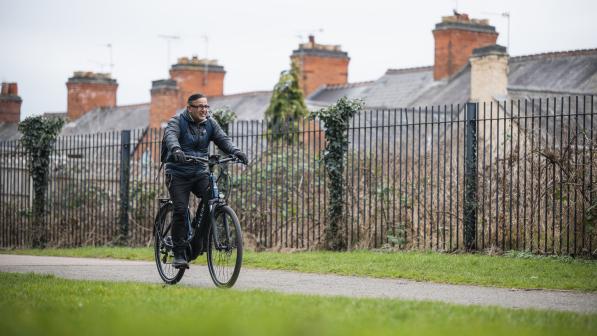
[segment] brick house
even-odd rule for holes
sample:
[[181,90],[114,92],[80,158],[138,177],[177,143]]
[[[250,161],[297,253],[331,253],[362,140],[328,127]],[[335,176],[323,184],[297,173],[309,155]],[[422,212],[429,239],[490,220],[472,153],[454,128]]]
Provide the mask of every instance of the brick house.
[[[432,31],[435,46],[434,65],[401,69],[389,69],[379,78],[370,81],[354,83],[348,83],[349,55],[337,45],[318,44],[313,36],[291,53],[290,59],[299,65],[301,86],[306,94],[306,102],[311,111],[332,104],[342,96],[364,99],[368,108],[380,109],[459,104],[469,101],[484,101],[495,99],[544,97],[558,95],[597,94],[597,49],[564,51],[522,56],[510,56],[505,48],[495,44],[499,33],[485,20],[471,19],[464,13],[442,18]],[[271,91],[261,91],[224,95],[223,91],[226,70],[217,61],[182,57],[170,69],[170,78],[152,82],[150,103],[119,106],[116,102],[117,81],[104,74],[77,72],[68,80],[68,107],[66,113],[54,115],[66,115],[70,119],[61,134],[81,134],[115,130],[162,127],[167,120],[184,106],[184,99],[192,92],[202,92],[208,95],[212,109],[227,106],[237,114],[239,120],[262,120],[271,98]],[[20,98],[16,92],[16,84],[9,95],[7,82],[0,98],[0,139],[5,140],[19,137],[16,126],[20,113]]]

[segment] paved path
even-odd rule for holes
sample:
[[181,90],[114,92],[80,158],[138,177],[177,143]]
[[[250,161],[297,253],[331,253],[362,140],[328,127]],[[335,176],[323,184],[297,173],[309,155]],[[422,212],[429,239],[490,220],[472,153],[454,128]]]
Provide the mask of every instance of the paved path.
[[[487,287],[439,284],[398,279],[381,279],[347,276],[327,275],[243,268],[234,289],[247,290],[256,289],[287,293],[299,293],[303,294],[417,300],[429,300],[460,304],[486,305],[499,306],[510,308],[526,308],[547,309],[588,313],[597,313],[597,293],[585,293],[570,291],[508,289]],[[0,255],[0,272],[31,272],[56,275],[63,278],[74,279],[145,282],[150,283],[162,283],[153,262],[82,258],[25,256],[19,255]],[[206,266],[192,265],[183,278],[181,284],[191,286],[214,288]]]

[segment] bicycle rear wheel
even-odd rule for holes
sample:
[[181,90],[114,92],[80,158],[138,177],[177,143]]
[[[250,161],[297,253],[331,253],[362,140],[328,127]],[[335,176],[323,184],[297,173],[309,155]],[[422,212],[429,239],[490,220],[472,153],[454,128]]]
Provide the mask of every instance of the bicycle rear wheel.
[[[233,286],[239,275],[242,263],[243,246],[242,238],[242,234],[239,221],[234,211],[228,206],[218,206],[214,211],[212,218],[213,224],[209,227],[207,256],[210,275],[215,285],[221,288],[229,288]],[[216,229],[214,234],[213,230],[214,226]]]
[[165,203],[160,209],[156,217],[154,237],[154,255],[158,272],[163,281],[168,284],[175,284],[179,282],[184,274],[185,268],[177,269],[173,267],[172,262],[174,257],[172,249],[173,245],[171,236],[173,207],[171,203]]

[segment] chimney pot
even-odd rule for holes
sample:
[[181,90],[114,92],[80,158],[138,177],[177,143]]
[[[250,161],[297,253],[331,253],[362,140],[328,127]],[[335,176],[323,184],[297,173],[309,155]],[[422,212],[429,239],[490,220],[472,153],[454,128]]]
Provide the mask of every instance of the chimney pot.
[[2,96],[4,96],[8,95],[8,83],[4,82],[2,82],[1,93]]
[[9,83],[8,86],[8,95],[12,95],[17,96],[18,94],[18,88],[17,83]]
[[309,35],[309,43],[314,44],[315,44],[314,35]]

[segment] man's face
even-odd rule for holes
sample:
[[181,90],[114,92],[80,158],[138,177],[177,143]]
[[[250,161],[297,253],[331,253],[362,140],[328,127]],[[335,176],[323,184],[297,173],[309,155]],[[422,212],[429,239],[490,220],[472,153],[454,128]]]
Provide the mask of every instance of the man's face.
[[188,110],[194,120],[199,122],[204,121],[207,117],[209,106],[207,100],[208,99],[204,97],[193,101],[188,104]]

